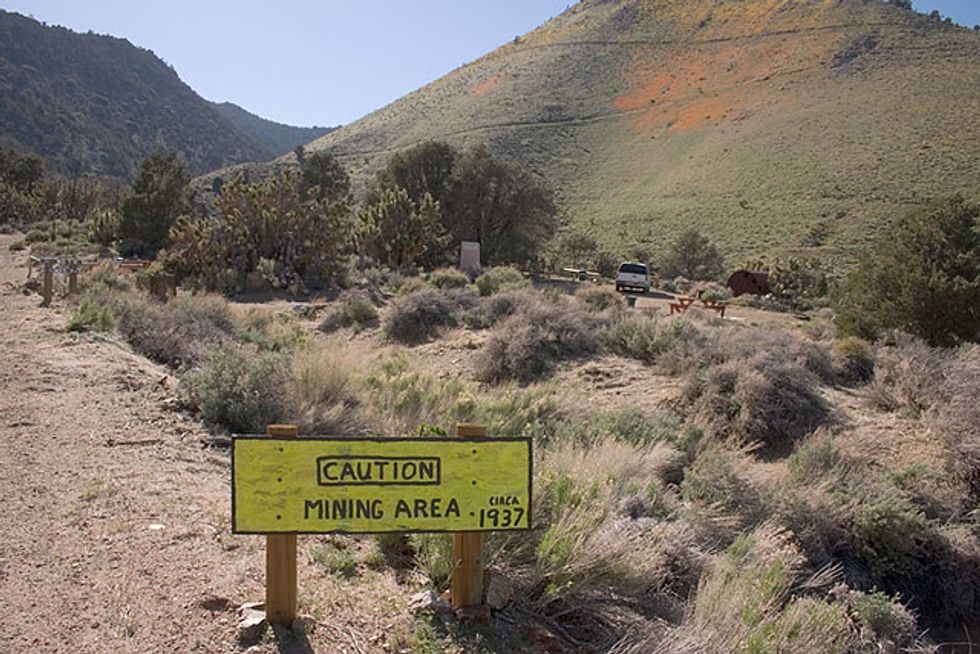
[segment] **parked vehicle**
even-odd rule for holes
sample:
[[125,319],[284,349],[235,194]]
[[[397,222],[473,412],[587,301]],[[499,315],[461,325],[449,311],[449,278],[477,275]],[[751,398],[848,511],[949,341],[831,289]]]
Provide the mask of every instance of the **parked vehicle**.
[[624,292],[630,290],[645,293],[649,292],[651,285],[649,270],[646,264],[634,262],[624,262],[619,267],[615,281],[615,287],[618,292]]

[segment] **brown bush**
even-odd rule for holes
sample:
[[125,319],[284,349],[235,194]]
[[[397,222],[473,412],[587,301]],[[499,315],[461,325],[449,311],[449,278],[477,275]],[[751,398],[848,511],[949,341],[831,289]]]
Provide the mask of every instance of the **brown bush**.
[[383,316],[382,327],[386,335],[393,340],[409,344],[419,343],[435,336],[439,329],[459,324],[463,312],[475,310],[479,305],[479,298],[473,291],[466,289],[437,290],[431,289],[397,297],[392,300]]
[[826,422],[828,418],[828,410],[825,402],[816,391],[814,376],[798,364],[787,362],[768,352],[748,359],[735,359],[709,369],[701,375],[694,375],[689,381],[684,394],[692,404],[695,415],[719,433],[739,441],[763,443],[769,449],[782,452]]
[[598,347],[600,329],[611,319],[608,315],[588,312],[569,302],[532,302],[496,326],[475,361],[477,379],[493,383],[507,380],[530,381],[547,373],[555,361],[595,352]]
[[980,347],[975,346],[950,364],[946,380],[946,400],[937,405],[929,414],[929,422],[933,430],[943,435],[949,448],[949,469],[958,478],[963,480],[969,487],[973,505],[980,501]]
[[119,332],[138,352],[149,358],[174,368],[191,366],[201,362],[205,352],[216,344],[229,338],[234,329],[227,303],[219,297],[208,295],[180,297],[167,304],[162,304],[140,292],[120,293],[105,292],[91,295],[110,308],[117,321]]
[[944,371],[949,361],[949,351],[932,347],[917,337],[899,332],[890,332],[880,343],[875,359],[875,373],[873,381],[865,388],[865,395],[872,405],[884,411],[899,411],[916,418],[941,400],[945,391]]

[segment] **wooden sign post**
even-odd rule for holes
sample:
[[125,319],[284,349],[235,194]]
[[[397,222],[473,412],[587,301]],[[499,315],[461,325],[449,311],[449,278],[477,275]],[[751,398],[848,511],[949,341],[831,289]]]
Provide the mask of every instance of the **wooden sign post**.
[[[453,534],[451,597],[453,606],[456,611],[464,608],[481,606],[483,602],[483,534],[480,532],[464,533]],[[485,438],[487,434],[486,426],[471,424],[458,424],[456,428],[456,436],[466,438]]]
[[53,296],[53,282],[55,263],[55,259],[43,259],[43,277],[42,288],[43,306],[50,306]]
[[459,619],[477,620],[488,613],[483,605],[482,532],[531,529],[532,454],[530,438],[487,438],[485,426],[458,425],[456,438],[298,438],[295,425],[270,425],[266,437],[238,436],[232,442],[232,532],[239,534],[265,534],[267,538],[266,616],[271,624],[289,626],[296,617],[296,534],[442,532],[454,534],[452,594]]
[[[267,536],[266,565],[266,617],[270,624],[290,627],[295,619],[297,611],[297,571],[296,534],[276,534]],[[268,425],[267,436],[281,438],[296,438],[299,432],[296,425]]]

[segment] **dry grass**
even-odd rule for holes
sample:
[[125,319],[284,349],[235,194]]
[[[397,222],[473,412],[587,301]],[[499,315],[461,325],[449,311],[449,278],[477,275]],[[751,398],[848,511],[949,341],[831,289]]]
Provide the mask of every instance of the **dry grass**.
[[316,342],[296,351],[292,358],[288,402],[292,409],[291,413],[304,434],[339,435],[357,432],[363,420],[360,414],[362,387],[355,371],[364,369],[364,358],[338,342]]

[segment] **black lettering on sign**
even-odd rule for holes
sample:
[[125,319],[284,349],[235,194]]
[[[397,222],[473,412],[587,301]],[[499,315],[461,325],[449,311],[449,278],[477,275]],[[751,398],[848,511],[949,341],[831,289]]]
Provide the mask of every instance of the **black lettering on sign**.
[[317,458],[317,483],[322,486],[394,486],[418,486],[437,485],[441,483],[441,459],[437,457],[392,457],[344,456],[324,456]]
[[306,499],[304,503],[304,519],[331,520],[351,520],[364,519],[379,520],[384,518],[383,502],[379,499],[324,499],[312,500]]
[[457,498],[450,498],[447,502],[442,498],[414,498],[412,499],[398,499],[395,510],[395,518],[417,519],[422,518],[457,518],[461,516]]

